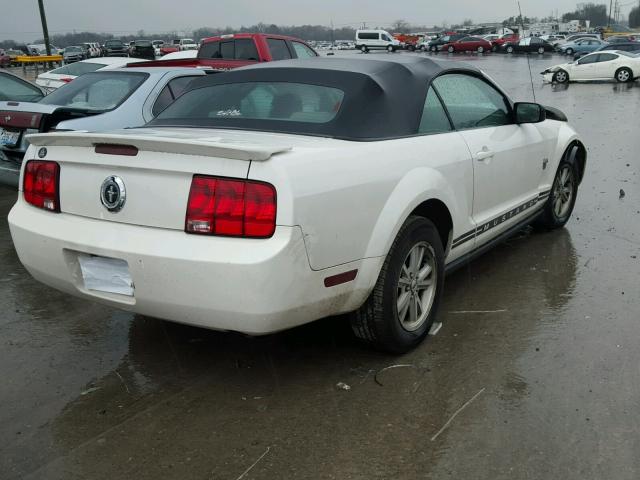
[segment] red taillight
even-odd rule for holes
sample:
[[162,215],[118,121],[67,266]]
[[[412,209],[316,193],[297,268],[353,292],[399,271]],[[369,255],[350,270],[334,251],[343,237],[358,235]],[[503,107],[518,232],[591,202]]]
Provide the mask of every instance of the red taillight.
[[64,77],[59,79],[61,80],[60,81],[64,82],[65,83],[69,83],[73,81],[74,79],[75,78]]
[[0,111],[0,126],[31,129],[37,129],[40,127],[40,123],[42,119],[42,114],[29,112]]
[[192,182],[187,209],[185,228],[185,232],[197,234],[259,238],[267,238],[272,236],[275,230],[276,208],[276,192],[273,186],[268,183],[194,175]]
[[26,202],[36,207],[55,212],[60,212],[59,191],[59,180],[60,168],[57,162],[32,160],[27,162],[24,172],[23,191]]

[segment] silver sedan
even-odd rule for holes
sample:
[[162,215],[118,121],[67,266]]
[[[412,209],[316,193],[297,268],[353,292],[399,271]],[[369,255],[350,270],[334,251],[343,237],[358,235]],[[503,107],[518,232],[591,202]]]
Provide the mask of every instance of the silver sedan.
[[145,125],[186,90],[193,79],[206,74],[203,70],[192,68],[135,67],[88,73],[77,78],[36,103],[26,102],[0,102],[0,183],[17,186],[21,163],[28,146],[27,135],[33,133],[64,130],[103,131]]

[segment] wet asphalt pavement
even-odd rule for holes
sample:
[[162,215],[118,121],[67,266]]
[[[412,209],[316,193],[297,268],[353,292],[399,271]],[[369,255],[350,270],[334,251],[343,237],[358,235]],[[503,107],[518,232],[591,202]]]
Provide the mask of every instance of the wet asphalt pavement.
[[[288,332],[260,338],[212,332],[125,313],[64,295],[35,282],[18,263],[5,219],[17,193],[0,186],[0,479],[13,479],[357,479],[390,478],[469,479],[636,479],[640,477],[640,292],[640,156],[640,84],[574,84],[564,87],[542,86],[539,71],[562,60],[560,56],[530,57],[537,101],[563,109],[589,148],[587,171],[572,219],[564,230],[541,234],[527,230],[446,279],[445,299],[441,307],[442,331],[408,355],[395,357],[373,352],[353,341],[343,318],[326,320]],[[532,100],[526,57],[456,56],[483,68],[517,100]],[[336,387],[340,381],[350,386],[350,391]]]

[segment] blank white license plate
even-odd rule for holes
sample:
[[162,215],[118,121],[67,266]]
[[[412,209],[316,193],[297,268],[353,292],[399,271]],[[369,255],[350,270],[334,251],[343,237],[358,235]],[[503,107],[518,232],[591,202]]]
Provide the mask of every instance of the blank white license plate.
[[0,127],[0,145],[11,146],[15,146],[18,142],[20,135],[20,131],[13,131],[2,129]]
[[130,296],[134,296],[134,286],[128,266],[127,262],[123,260],[105,257],[85,255],[80,254],[78,257],[82,273],[85,288],[88,290]]

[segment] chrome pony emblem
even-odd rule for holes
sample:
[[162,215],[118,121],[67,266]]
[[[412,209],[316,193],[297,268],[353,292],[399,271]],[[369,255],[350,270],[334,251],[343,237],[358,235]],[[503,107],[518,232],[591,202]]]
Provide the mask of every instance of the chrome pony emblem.
[[108,176],[101,185],[100,196],[101,202],[107,210],[114,213],[119,211],[124,207],[126,200],[126,191],[124,182],[119,176]]

